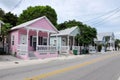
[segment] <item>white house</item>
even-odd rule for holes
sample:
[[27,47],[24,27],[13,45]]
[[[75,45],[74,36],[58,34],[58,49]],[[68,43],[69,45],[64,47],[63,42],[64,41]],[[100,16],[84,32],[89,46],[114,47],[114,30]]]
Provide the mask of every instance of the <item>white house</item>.
[[68,28],[64,30],[59,31],[59,33],[57,34],[52,34],[50,38],[50,45],[55,46],[56,46],[59,52],[62,53],[71,53],[68,51],[76,49],[79,50],[79,46],[76,46],[75,36],[80,33],[79,30],[79,29],[76,25],[75,27],[69,28]]
[[[98,44],[102,44],[102,45],[108,44],[108,46],[106,50],[110,50],[111,51],[115,50],[115,37],[113,32],[107,32],[105,33],[98,33],[97,35],[97,39],[95,39],[95,43]],[[103,52],[105,49],[105,47],[103,45],[102,47]],[[109,38],[108,39],[108,41],[105,40],[105,37]]]

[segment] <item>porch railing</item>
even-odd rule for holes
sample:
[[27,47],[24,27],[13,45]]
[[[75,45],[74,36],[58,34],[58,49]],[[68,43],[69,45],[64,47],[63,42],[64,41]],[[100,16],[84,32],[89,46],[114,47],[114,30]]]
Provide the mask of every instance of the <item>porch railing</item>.
[[72,46],[72,49],[75,50],[80,50],[80,46]]
[[27,45],[20,44],[20,46],[19,44],[17,50],[20,55],[24,55],[27,54],[25,53],[29,51],[28,50]]
[[42,52],[40,53],[45,52],[43,53],[48,52],[56,52],[57,51],[56,46],[51,46],[47,45],[49,46],[45,45],[37,45],[36,50],[37,51]]
[[70,46],[61,46],[61,48],[60,52],[63,53],[68,53],[69,47]]

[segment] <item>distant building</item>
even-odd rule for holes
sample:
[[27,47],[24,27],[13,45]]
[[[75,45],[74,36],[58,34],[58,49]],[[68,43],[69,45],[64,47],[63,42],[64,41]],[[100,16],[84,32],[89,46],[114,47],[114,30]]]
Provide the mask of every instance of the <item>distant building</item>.
[[[101,43],[102,47],[102,51],[108,50],[112,51],[115,50],[115,36],[113,32],[107,32],[105,33],[98,33],[97,37],[98,38],[94,40],[97,45],[100,45]],[[105,47],[106,46],[108,47]]]

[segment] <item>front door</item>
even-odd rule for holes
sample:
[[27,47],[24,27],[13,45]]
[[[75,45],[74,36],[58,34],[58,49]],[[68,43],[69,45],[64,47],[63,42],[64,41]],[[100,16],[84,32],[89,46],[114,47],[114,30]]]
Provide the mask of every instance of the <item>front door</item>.
[[33,49],[36,50],[36,36],[33,36],[33,41],[32,39],[33,43]]
[[23,35],[23,33],[20,37],[20,44],[26,44],[27,42],[27,35]]

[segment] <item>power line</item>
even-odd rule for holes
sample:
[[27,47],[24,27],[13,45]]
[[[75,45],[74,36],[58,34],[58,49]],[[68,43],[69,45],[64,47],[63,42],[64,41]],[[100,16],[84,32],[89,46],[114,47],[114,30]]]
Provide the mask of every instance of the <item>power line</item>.
[[[115,19],[119,19],[120,17],[120,16],[115,16],[117,17],[112,18],[112,20]],[[102,24],[103,25],[105,24],[99,23],[95,25],[98,26]],[[109,21],[110,21],[110,19],[106,20]]]
[[120,9],[120,7],[114,9],[110,11],[109,11],[104,14],[94,18],[84,21],[82,22],[93,22],[93,20],[96,20],[101,18],[115,11]]
[[19,2],[9,11],[11,12],[17,8],[22,2],[24,0],[19,0]]
[[119,12],[120,12],[120,9],[116,11],[117,12],[112,13],[106,17],[102,19],[102,20],[92,24],[95,25],[96,25],[101,23],[109,19]]

